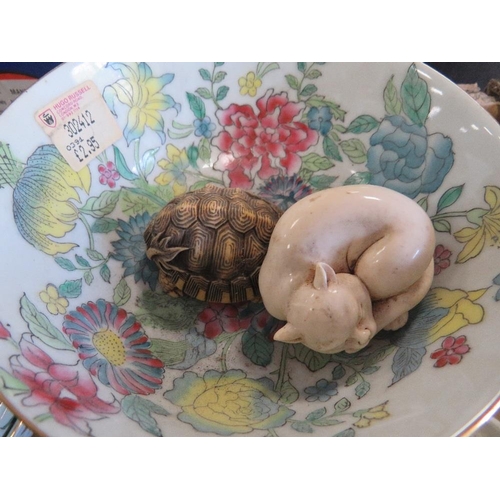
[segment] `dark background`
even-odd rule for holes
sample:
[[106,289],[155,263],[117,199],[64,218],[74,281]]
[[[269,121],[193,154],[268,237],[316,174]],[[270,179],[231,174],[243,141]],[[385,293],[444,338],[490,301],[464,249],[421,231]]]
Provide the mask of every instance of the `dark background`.
[[[456,83],[478,83],[481,89],[484,89],[491,78],[495,78],[500,79],[500,63],[494,62],[427,62],[427,64],[451,80]],[[56,62],[0,62],[0,73],[18,73],[37,78],[41,77],[62,63]]]

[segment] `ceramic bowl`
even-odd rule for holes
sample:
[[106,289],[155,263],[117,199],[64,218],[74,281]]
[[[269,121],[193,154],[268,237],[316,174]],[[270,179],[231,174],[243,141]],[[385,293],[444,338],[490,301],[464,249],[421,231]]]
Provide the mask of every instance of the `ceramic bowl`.
[[[420,63],[78,63],[64,64],[43,78],[11,105],[0,119],[0,389],[2,400],[40,434],[52,436],[434,436],[467,435],[495,410],[499,398],[500,242],[499,125],[463,91],[432,69]],[[258,303],[220,305],[164,295],[158,284],[158,270],[146,257],[142,233],[153,215],[175,196],[211,183],[250,190],[285,209],[314,191],[347,184],[379,184],[401,192],[426,209],[436,232],[434,284],[425,299],[412,311],[407,325],[397,332],[382,332],[357,354],[318,354],[299,344],[274,343],[271,336],[280,324]]]

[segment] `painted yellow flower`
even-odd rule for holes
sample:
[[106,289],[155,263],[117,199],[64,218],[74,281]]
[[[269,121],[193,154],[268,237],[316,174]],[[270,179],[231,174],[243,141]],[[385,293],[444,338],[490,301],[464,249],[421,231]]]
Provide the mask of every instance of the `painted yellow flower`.
[[212,432],[222,435],[230,435],[236,433],[248,433],[256,429],[262,430],[275,428],[284,425],[289,417],[293,416],[295,412],[284,405],[280,404],[280,394],[274,391],[272,381],[266,378],[250,379],[242,370],[230,370],[222,373],[214,370],[209,370],[201,377],[193,372],[185,372],[183,376],[174,380],[174,388],[165,393],[164,397],[176,405],[180,406],[183,410],[177,417],[182,421],[190,424],[196,429],[203,432]]
[[166,148],[167,159],[162,159],[158,161],[158,165],[165,171],[156,176],[155,180],[158,184],[163,185],[171,184],[175,196],[185,193],[187,189],[187,185],[185,171],[189,165],[189,160],[185,149],[180,150],[171,144],[168,144]]
[[142,136],[147,126],[158,134],[164,144],[166,137],[164,131],[164,121],[160,112],[174,107],[178,112],[181,106],[170,96],[160,91],[173,80],[175,74],[167,73],[159,77],[153,77],[152,70],[148,64],[142,63],[112,63],[108,65],[122,73],[123,78],[104,88],[103,96],[111,111],[116,115],[114,104],[115,98],[130,108],[128,114],[124,135],[128,144]]
[[38,148],[30,157],[15,186],[13,196],[13,216],[19,231],[24,238],[36,248],[50,255],[69,252],[77,244],[53,241],[65,236],[68,232],[72,231],[79,216],[79,212],[72,200],[81,201],[76,188],[81,189],[88,193],[90,188],[91,180],[89,168],[85,167],[78,172],[74,171],[53,145],[45,145]]
[[[490,208],[478,219],[477,227],[466,227],[453,234],[459,243],[465,243],[464,247],[457,257],[456,263],[463,263],[479,255],[485,246],[496,246],[500,249],[500,188],[493,186],[486,186],[484,199]],[[477,212],[483,209],[475,209],[469,212]]]
[[370,426],[373,420],[378,420],[385,419],[391,415],[386,411],[386,406],[388,402],[386,402],[365,411],[363,410],[355,413],[356,416],[360,416],[359,420],[355,423],[353,425],[359,428],[365,428]]
[[430,291],[425,300],[433,310],[440,310],[447,311],[445,315],[438,320],[428,331],[427,343],[431,344],[440,338],[452,335],[462,328],[471,324],[478,324],[484,319],[484,309],[481,305],[476,303],[486,292],[488,288],[473,291],[451,290],[444,288],[435,288]]
[[240,88],[240,94],[245,95],[247,94],[254,98],[256,94],[258,89],[262,85],[262,81],[258,78],[256,76],[254,72],[248,72],[246,77],[241,77],[238,81]]
[[40,292],[39,296],[42,301],[46,304],[47,309],[50,313],[54,315],[61,314],[65,314],[69,303],[67,299],[63,297],[60,297],[57,288],[53,284],[49,284],[44,291]]

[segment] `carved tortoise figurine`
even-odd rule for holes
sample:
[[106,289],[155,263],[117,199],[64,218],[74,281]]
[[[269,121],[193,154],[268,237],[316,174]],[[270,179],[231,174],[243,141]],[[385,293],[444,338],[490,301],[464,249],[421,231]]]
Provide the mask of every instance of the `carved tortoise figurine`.
[[144,237],[147,248],[147,257],[155,262],[160,270],[159,283],[165,292],[174,296],[187,296],[208,302],[231,303],[260,299],[258,281],[260,268],[266,253],[271,235],[282,211],[268,202],[246,191],[236,188],[226,188],[208,184],[203,188],[174,198],[156,215],[145,230]]

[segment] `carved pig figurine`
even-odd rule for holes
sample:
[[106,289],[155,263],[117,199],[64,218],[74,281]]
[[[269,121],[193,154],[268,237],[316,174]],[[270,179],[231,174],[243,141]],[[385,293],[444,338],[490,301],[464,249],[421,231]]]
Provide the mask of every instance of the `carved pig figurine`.
[[325,353],[347,352],[352,353],[364,348],[374,335],[382,329],[393,330],[403,327],[408,319],[408,311],[420,302],[430,288],[434,273],[433,253],[435,245],[433,226],[428,216],[416,202],[390,189],[368,185],[358,185],[333,188],[315,193],[299,201],[285,212],[276,225],[260,272],[259,285],[265,307],[276,318],[287,321],[286,325],[275,334],[274,340],[292,343],[302,343],[314,350]]

